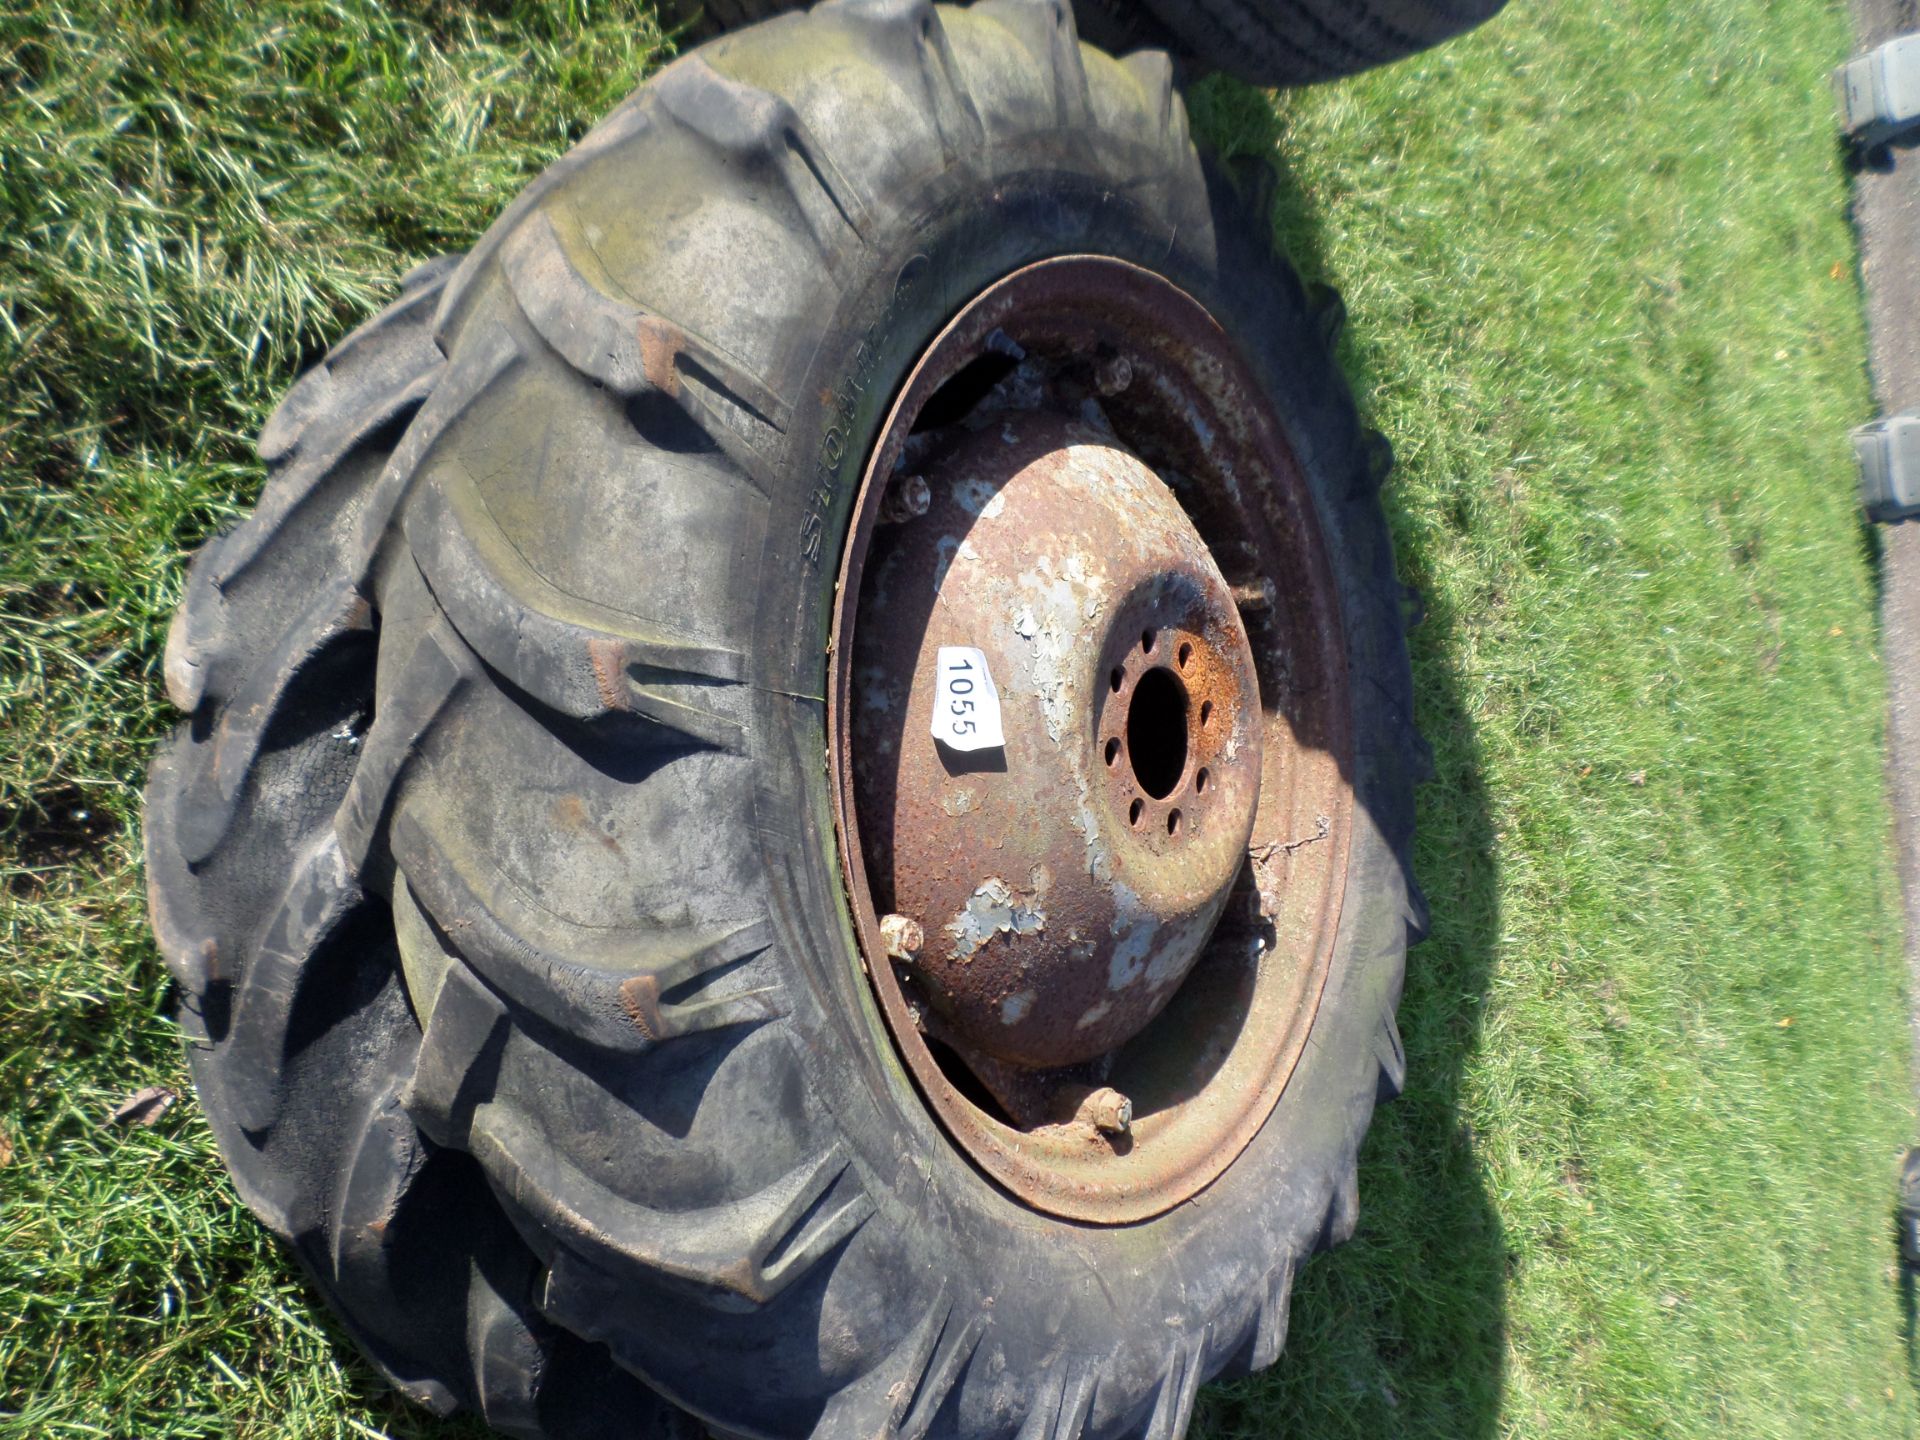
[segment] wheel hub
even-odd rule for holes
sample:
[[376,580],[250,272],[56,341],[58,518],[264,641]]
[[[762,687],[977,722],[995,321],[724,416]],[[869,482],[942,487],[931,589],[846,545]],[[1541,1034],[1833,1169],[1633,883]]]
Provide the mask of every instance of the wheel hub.
[[[923,943],[902,958],[942,1038],[966,1059],[1048,1069],[1090,1060],[1131,1038],[1158,1012],[1193,966],[1240,871],[1259,796],[1262,724],[1253,656],[1228,584],[1167,484],[1109,434],[1054,413],[1010,414],[953,445],[926,472],[928,509],[882,530],[874,543],[875,591],[855,641],[854,791],[878,904],[916,923]],[[965,677],[966,696],[940,696],[938,678],[942,647],[978,647],[997,688],[1005,745],[964,751],[934,740],[933,719],[943,703],[974,718],[986,700]]]
[[[1220,1175],[1266,1122],[1301,1057],[1330,971],[1353,823],[1351,710],[1338,593],[1312,490],[1249,361],[1200,303],[1159,275],[1111,258],[1071,256],[1037,262],[988,285],[935,336],[896,394],[855,499],[832,624],[828,754],[841,865],[863,968],[895,1052],[947,1136],[1012,1197],[1048,1213],[1106,1225],[1137,1222],[1190,1198]],[[936,701],[974,698],[938,681],[945,647],[973,647],[998,686],[1004,743],[944,748],[932,735]]]

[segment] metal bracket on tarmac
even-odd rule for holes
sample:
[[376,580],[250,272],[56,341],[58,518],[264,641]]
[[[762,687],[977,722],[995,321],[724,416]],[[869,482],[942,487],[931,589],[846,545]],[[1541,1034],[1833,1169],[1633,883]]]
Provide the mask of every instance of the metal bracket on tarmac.
[[1850,432],[1859,468],[1861,503],[1871,521],[1893,523],[1920,516],[1920,414],[1900,414],[1870,422]]
[[1859,145],[1870,149],[1920,125],[1920,33],[1899,36],[1835,69],[1833,76],[1845,132]]

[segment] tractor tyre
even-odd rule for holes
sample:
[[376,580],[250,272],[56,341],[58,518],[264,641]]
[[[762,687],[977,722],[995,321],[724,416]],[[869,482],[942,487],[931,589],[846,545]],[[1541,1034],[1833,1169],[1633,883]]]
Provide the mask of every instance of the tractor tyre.
[[[1332,354],[1341,308],[1272,255],[1269,226],[1199,160],[1165,54],[1113,59],[1080,41],[1062,0],[838,0],[718,39],[655,75],[529,188],[455,266],[433,270],[294,388],[260,440],[273,473],[256,515],[198,556],[167,652],[168,691],[191,718],[155,759],[146,825],[154,927],[180,990],[199,1091],[241,1195],[297,1252],[366,1351],[413,1397],[522,1435],[673,1434],[677,1407],[736,1437],[1176,1438],[1204,1379],[1275,1360],[1297,1265],[1354,1230],[1357,1150],[1375,1105],[1403,1080],[1395,1006],[1424,910],[1410,872],[1414,785],[1424,763],[1381,487],[1392,452],[1361,424]],[[987,516],[974,480],[895,503],[888,486],[991,439],[1130,469],[1203,539],[1234,606],[1207,634],[1258,669],[1243,735],[1270,789],[1178,966],[1127,966],[1123,929],[1084,938],[1115,986],[1157,985],[1136,1043],[1032,1077],[913,1030],[915,977],[876,938],[870,816],[848,730],[860,636],[900,615],[860,599],[902,514]],[[1142,1046],[1184,1068],[1170,1091],[1144,1068],[1131,1121],[1019,1113],[1130,1074]],[[1057,1171],[1019,1172],[1025,1141],[1073,1150]],[[1019,661],[1003,657],[1009,738],[1022,722]],[[986,913],[998,947],[1025,924],[1017,905]],[[1189,1150],[1152,1171],[1175,1131]]]
[[[1351,76],[1428,49],[1487,21],[1504,7],[1507,0],[1073,0],[1082,38],[1116,53],[1144,47],[1165,49],[1186,65],[1202,71],[1221,71],[1262,87],[1299,86]],[[695,38],[708,38],[799,7],[802,0],[675,0],[665,8],[670,19]]]

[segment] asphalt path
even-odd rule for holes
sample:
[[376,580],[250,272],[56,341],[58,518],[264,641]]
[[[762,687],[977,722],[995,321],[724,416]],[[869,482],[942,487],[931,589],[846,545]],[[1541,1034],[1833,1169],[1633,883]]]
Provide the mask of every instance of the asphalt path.
[[[1855,178],[1853,205],[1860,250],[1875,400],[1881,415],[1920,409],[1920,142],[1909,140],[1867,160]],[[1883,528],[1882,646],[1888,681],[1888,788],[1894,815],[1905,924],[1914,1084],[1920,1095],[1920,520]],[[1900,34],[1920,30],[1920,0],[1851,0],[1858,54]]]

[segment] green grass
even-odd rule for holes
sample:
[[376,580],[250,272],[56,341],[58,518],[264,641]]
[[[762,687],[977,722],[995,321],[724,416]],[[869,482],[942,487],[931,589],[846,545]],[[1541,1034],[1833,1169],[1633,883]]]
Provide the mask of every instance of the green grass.
[[[1420,714],[1439,772],[1422,797],[1418,865],[1434,914],[1401,1010],[1412,1078],[1368,1139],[1357,1242],[1303,1273],[1287,1355],[1271,1374],[1205,1392],[1198,1437],[1914,1435],[1920,1420],[1890,1233],[1891,1167],[1913,1124],[1882,750],[1871,547],[1854,516],[1842,432],[1870,410],[1846,192],[1822,76],[1850,45],[1843,8],[1810,0],[1628,0],[1606,7],[1514,0],[1515,11],[1465,42],[1406,66],[1279,101],[1212,82],[1193,101],[1201,130],[1225,150],[1278,166],[1276,226],[1301,267],[1347,293],[1346,363],[1403,461],[1389,494],[1405,577],[1424,590],[1429,618],[1414,638]],[[156,665],[185,550],[250,502],[260,477],[247,443],[277,392],[421,257],[467,244],[506,200],[649,67],[660,40],[643,4],[95,4],[0,11],[0,1044],[0,1435],[141,1437],[461,1434],[391,1400],[230,1195],[186,1084],[140,897],[137,790],[149,741],[167,721]],[[111,1105],[148,1082],[186,1096],[151,1130],[108,1126]]]

